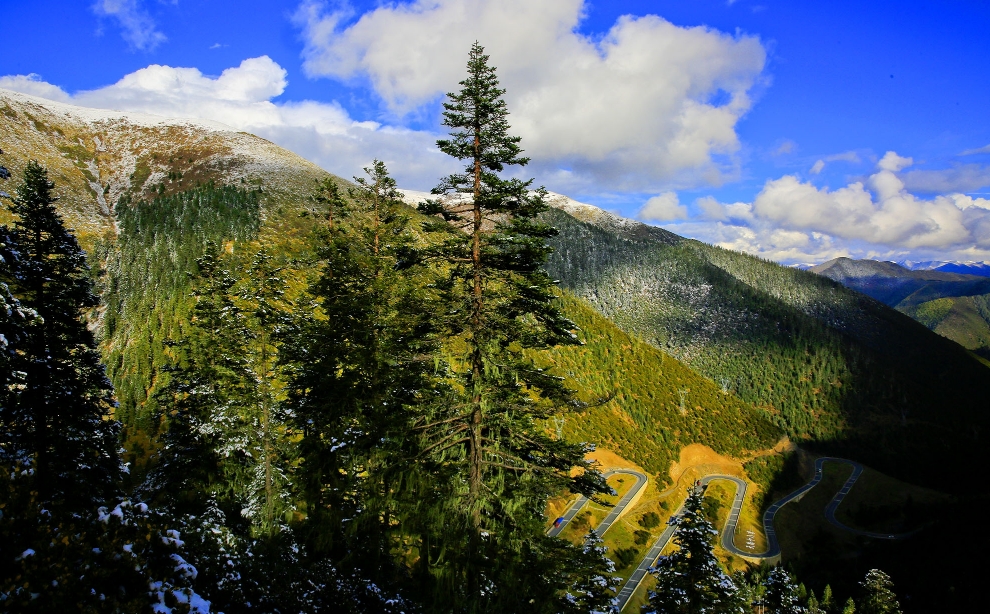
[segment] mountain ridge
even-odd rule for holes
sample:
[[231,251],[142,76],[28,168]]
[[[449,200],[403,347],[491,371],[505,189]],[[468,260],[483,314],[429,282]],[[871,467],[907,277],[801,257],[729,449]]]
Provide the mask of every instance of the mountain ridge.
[[[953,344],[934,335],[904,315],[822,277],[708,245],[553,194],[548,215],[560,231],[547,269],[557,280],[626,333],[642,339],[757,411],[797,442],[838,453],[851,453],[902,476],[936,479],[928,458],[909,453],[919,447],[958,456],[968,447],[953,444],[979,440],[982,424],[971,409],[974,391],[987,392],[986,386],[970,380],[985,378],[985,368]],[[50,167],[64,197],[61,205],[99,258],[101,283],[111,284],[119,231],[118,215],[108,206],[143,207],[217,181],[257,192],[260,220],[257,238],[291,254],[303,254],[312,218],[306,216],[314,183],[328,173],[261,138],[177,120],[174,125],[156,118],[152,127],[130,125],[123,119],[90,121],[91,110],[78,123],[63,105],[51,112],[40,100],[0,93],[0,110],[7,118],[0,131],[15,173],[26,158],[35,157]],[[167,326],[142,311],[138,340],[126,336],[104,341],[133,359],[121,360],[109,368],[118,386],[127,378],[138,393],[142,382],[153,382],[157,362],[139,356],[162,354]],[[684,391],[682,404],[694,408],[692,395],[701,389]],[[948,390],[944,399],[932,395],[938,385]],[[188,308],[176,303],[174,315]],[[132,292],[143,290],[136,279]]]
[[[258,241],[305,262],[308,233],[315,223],[309,199],[317,180],[334,176],[267,141],[217,124],[148,116],[130,124],[130,114],[84,110],[31,97],[0,92],[0,111],[8,120],[0,128],[0,138],[13,173],[18,173],[27,158],[37,158],[49,168],[69,224],[81,229],[105,303],[92,322],[101,334],[101,346],[121,402],[117,416],[125,422],[132,461],[146,463],[153,449],[156,430],[154,393],[159,371],[168,363],[166,345],[182,335],[191,311],[186,270],[193,267],[196,246],[205,238],[226,244],[229,252]],[[649,468],[662,483],[678,448],[697,440],[724,452],[771,448],[782,434],[758,411],[740,400],[723,396],[717,385],[666,357],[670,377],[693,389],[697,400],[688,416],[681,416],[672,399],[678,397],[674,389],[651,390],[633,368],[614,372],[607,378],[579,374],[573,366],[568,380],[592,400],[617,394],[627,402],[611,401],[568,423],[563,429],[573,436],[594,437]],[[577,298],[562,297],[589,327],[611,340],[603,345],[591,340],[584,348],[602,357],[619,355],[617,344],[633,348],[649,371],[659,369],[664,360],[661,353],[630,339]],[[211,198],[239,203],[239,195],[224,193],[224,185],[245,191],[243,220],[231,219],[210,228],[196,228],[196,236],[183,235],[188,224],[229,214],[210,209]],[[555,356],[562,365],[590,365],[587,355],[562,350]],[[744,421],[747,428],[720,427],[716,438],[713,427],[735,416]],[[555,194],[553,200],[576,209],[591,207]],[[675,424],[665,438],[657,424]],[[426,198],[427,194],[408,191],[407,199]]]

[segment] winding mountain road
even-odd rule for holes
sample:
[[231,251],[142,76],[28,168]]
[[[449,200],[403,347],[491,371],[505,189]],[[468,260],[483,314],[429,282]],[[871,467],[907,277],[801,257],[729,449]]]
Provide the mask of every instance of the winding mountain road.
[[[630,469],[618,469],[604,472],[603,474],[606,479],[613,476],[622,474],[632,476],[637,480],[615,505],[595,530],[600,538],[615,522],[621,516],[625,509],[645,487],[649,478],[643,473]],[[590,499],[581,494],[576,501],[570,506],[562,517],[563,519],[561,523],[550,528],[547,534],[552,537],[558,536]]]
[[[750,559],[771,559],[780,555],[780,548],[774,527],[774,518],[782,506],[801,497],[822,481],[824,464],[830,462],[852,465],[853,472],[823,510],[826,520],[835,527],[853,534],[876,539],[902,539],[912,536],[915,532],[895,534],[865,531],[842,524],[835,516],[836,511],[863,471],[863,466],[854,461],[832,457],[821,457],[815,461],[815,474],[811,481],[772,504],[763,515],[763,527],[767,540],[767,549],[761,553],[748,552],[735,547],[734,538],[747,489],[747,483],[740,478],[728,475],[707,475],[699,481],[706,487],[713,481],[722,480],[735,484],[735,494],[729,514],[721,533],[721,544],[724,549],[736,555]],[[668,520],[668,526],[652,545],[643,559],[617,594],[615,602],[620,612],[624,609],[675,533],[678,526]],[[642,477],[642,482],[636,484],[616,506],[602,525],[605,529],[598,533],[600,537],[621,513],[622,509],[634,498],[629,494],[645,486],[646,476],[630,470],[615,470],[605,474],[628,473]],[[552,530],[551,535],[557,535],[583,506],[587,499],[581,497],[568,511],[560,525]],[[675,518],[681,514],[684,506],[683,501],[670,519]]]

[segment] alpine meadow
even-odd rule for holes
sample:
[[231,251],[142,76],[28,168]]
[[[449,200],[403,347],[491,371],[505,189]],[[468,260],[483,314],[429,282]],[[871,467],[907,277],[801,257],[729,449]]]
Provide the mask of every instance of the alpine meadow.
[[[363,70],[388,111],[346,130],[376,130],[380,154],[342,147],[351,179],[338,176],[273,141],[188,112],[167,116],[81,103],[101,89],[55,99],[37,75],[0,78],[0,539],[0,610],[7,612],[234,613],[444,613],[870,614],[978,611],[986,577],[978,561],[990,543],[980,526],[987,501],[981,467],[990,426],[986,279],[975,274],[909,271],[892,263],[838,259],[819,266],[786,266],[768,252],[739,247],[769,220],[772,180],[752,203],[681,205],[673,191],[649,199],[638,219],[677,220],[689,229],[703,206],[723,234],[748,219],[747,234],[689,237],[547,190],[581,174],[610,178],[606,154],[560,154],[533,122],[564,122],[563,115],[533,116],[553,99],[498,41],[466,47],[436,39],[457,53],[458,73],[426,112],[404,79],[438,79],[444,68],[405,77],[379,69],[391,27],[447,6],[446,2],[384,5],[359,17],[303,2],[291,22],[305,31],[308,77]],[[129,44],[143,54],[169,42],[154,26],[152,9],[102,2],[90,10],[109,24],[131,24]],[[846,191],[920,180],[896,154],[847,188],[791,187],[836,200],[828,215],[843,216]],[[600,60],[612,69],[632,30],[676,26],[624,15],[588,58],[573,49],[572,70]],[[741,88],[723,74],[702,97],[723,115],[746,112],[762,67]],[[393,116],[442,127],[416,156],[403,158],[382,143],[428,132],[387,126]],[[260,61],[248,85],[234,83],[233,68],[218,76],[224,101],[245,100],[264,87]],[[683,31],[728,45],[742,63],[757,38],[700,27]],[[330,118],[353,109],[266,100],[264,109]],[[990,203],[959,193],[961,218],[982,229]],[[441,166],[430,193],[401,188],[403,178]],[[720,162],[697,173],[715,186],[746,174]],[[669,137],[670,149],[688,158],[687,129]],[[591,104],[577,88],[558,109]],[[852,156],[817,159],[815,175]],[[734,161],[757,155],[722,143]],[[618,159],[630,169],[639,164],[630,148]],[[309,142],[287,129],[285,144]],[[681,125],[703,106],[691,101]],[[134,86],[130,75],[106,91]],[[155,64],[142,80],[172,68]],[[657,75],[657,89],[679,87]]]

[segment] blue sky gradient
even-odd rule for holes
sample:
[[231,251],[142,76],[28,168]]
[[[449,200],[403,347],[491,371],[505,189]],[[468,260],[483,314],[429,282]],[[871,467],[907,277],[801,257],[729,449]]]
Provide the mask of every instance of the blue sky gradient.
[[[715,86],[699,86],[685,95],[718,110],[739,94],[748,101],[726,126],[735,142],[716,147],[694,165],[673,154],[653,158],[642,148],[622,158],[623,142],[596,158],[578,147],[561,152],[533,136],[537,152],[552,152],[526,170],[550,189],[691,236],[787,262],[819,261],[838,255],[910,259],[990,260],[990,168],[990,3],[980,1],[803,3],[766,0],[679,1],[591,0],[570,32],[605,56],[610,31],[631,15],[655,37],[669,31],[643,17],[656,14],[690,41],[709,42],[720,36],[724,49],[703,57],[733,63],[736,52],[761,48],[763,57],[718,72]],[[0,86],[38,94],[24,80],[58,86],[71,103],[167,113],[170,109],[147,100],[134,109],[106,87],[151,65],[194,68],[212,80],[250,58],[271,58],[262,68],[270,80],[263,102],[294,113],[294,129],[268,128],[245,118],[245,125],[343,176],[354,175],[371,155],[385,159],[404,187],[427,191],[447,166],[436,158],[415,153],[439,134],[439,92],[456,87],[456,79],[400,105],[375,79],[389,75],[384,63],[342,69],[340,62],[317,66],[318,60],[343,51],[369,55],[410,34],[401,27],[411,3],[187,0],[20,0],[4,6],[5,41],[0,66]],[[311,108],[353,123],[372,122],[366,146],[335,157],[321,137],[305,135],[301,115]],[[511,82],[538,89],[554,78],[559,90],[581,85],[540,70],[538,54],[530,67],[514,56],[496,54],[510,43],[482,41]],[[391,29],[372,41],[362,25],[377,8],[391,16]],[[429,18],[432,4],[483,7],[487,0],[422,0],[418,10]],[[681,67],[678,75],[704,82],[704,68]],[[328,37],[317,41],[314,23],[331,28]],[[655,47],[629,45],[629,53],[656,53]],[[458,41],[452,41],[447,55],[465,57]],[[738,84],[732,94],[716,87],[718,81]],[[894,215],[917,216],[899,226],[890,219]],[[651,119],[650,105],[640,106],[643,121]],[[553,110],[554,98],[540,107],[549,116]],[[408,98],[411,85],[398,85]],[[322,106],[298,107],[305,100]],[[658,72],[667,60],[657,57]]]

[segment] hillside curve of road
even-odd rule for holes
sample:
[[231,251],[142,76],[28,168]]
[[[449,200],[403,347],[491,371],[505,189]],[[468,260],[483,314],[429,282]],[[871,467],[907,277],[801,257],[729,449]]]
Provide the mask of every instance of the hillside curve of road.
[[[830,462],[852,465],[853,472],[825,507],[824,514],[827,521],[838,529],[869,538],[894,540],[907,538],[918,531],[896,534],[865,531],[847,526],[834,517],[837,509],[863,472],[862,465],[854,461],[832,457],[822,457],[815,460],[815,476],[806,484],[775,502],[763,514],[763,529],[767,539],[767,549],[760,553],[748,552],[735,547],[734,538],[740,513],[746,496],[747,482],[735,476],[716,474],[703,477],[699,483],[704,487],[717,480],[728,481],[735,485],[734,499],[728,516],[721,532],[721,546],[732,554],[750,559],[771,559],[780,556],[780,548],[774,525],[775,516],[781,507],[800,498],[821,482],[825,463]],[[671,518],[662,534],[654,542],[643,559],[617,594],[615,604],[620,612],[624,609],[676,532],[677,524],[672,521],[683,513],[684,502],[682,502]],[[605,521],[599,525],[598,536],[602,535],[612,525],[635,495],[646,483],[646,476],[638,472],[623,469],[606,472],[606,476],[622,473],[627,473],[643,478],[616,505]],[[580,497],[567,511],[560,525],[554,527],[549,534],[554,536],[559,534],[587,501],[585,497]]]
[[[616,469],[604,472],[603,475],[606,479],[613,476],[622,474],[633,476],[637,480],[612,508],[595,530],[596,534],[600,537],[615,523],[629,505],[640,493],[645,487],[649,478],[641,472],[630,469]],[[589,501],[587,497],[579,495],[578,499],[569,507],[561,518],[559,523],[557,522],[548,530],[547,534],[552,537],[558,536]]]

